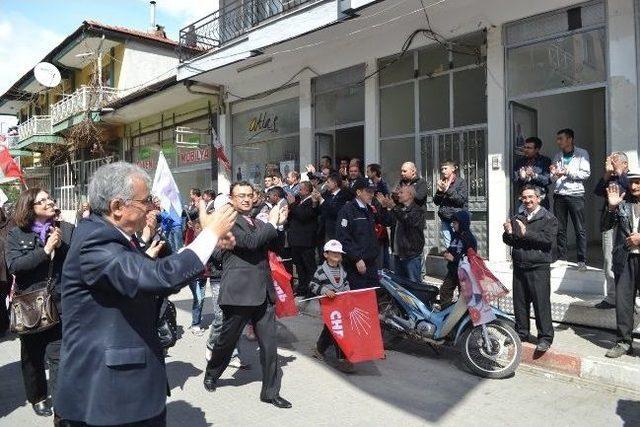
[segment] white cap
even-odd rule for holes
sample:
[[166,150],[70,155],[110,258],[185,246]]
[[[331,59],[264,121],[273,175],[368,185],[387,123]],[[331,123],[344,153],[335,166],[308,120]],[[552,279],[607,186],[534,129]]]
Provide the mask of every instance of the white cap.
[[220,208],[224,205],[230,202],[230,198],[228,194],[220,194],[215,198],[214,203],[214,210],[218,210]]
[[343,250],[342,245],[338,240],[333,239],[326,242],[323,250],[326,252],[335,252],[345,254]]

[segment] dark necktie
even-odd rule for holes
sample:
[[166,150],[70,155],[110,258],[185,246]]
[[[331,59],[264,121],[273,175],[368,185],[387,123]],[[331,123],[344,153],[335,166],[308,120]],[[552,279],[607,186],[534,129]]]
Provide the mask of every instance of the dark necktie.
[[134,234],[129,241],[131,247],[135,250],[138,251],[140,250],[140,246],[137,238]]

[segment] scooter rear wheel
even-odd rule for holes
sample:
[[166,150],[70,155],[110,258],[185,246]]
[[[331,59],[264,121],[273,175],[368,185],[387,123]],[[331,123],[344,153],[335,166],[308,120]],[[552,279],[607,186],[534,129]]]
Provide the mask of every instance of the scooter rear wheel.
[[508,322],[496,320],[486,325],[490,347],[486,345],[485,335],[481,326],[467,328],[461,337],[458,344],[465,365],[476,375],[487,378],[500,379],[511,376],[516,370],[521,360],[522,346],[519,336]]

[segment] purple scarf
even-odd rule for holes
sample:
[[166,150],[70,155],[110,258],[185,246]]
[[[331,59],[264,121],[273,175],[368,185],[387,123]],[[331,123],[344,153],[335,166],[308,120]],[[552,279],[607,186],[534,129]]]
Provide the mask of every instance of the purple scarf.
[[46,242],[47,234],[52,227],[52,222],[53,221],[49,220],[43,223],[36,221],[33,224],[31,229],[34,233],[38,234],[40,240],[43,244]]

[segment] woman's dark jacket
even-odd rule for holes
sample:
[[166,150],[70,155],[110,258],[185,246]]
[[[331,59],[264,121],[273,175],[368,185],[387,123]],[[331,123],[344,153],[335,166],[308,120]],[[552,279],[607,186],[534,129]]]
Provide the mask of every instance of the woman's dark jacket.
[[[5,257],[9,273],[13,274],[16,278],[16,291],[29,292],[46,287],[49,269],[50,257],[44,252],[44,245],[40,240],[37,234],[31,231],[25,231],[18,227],[14,227],[8,232],[5,249]],[[74,228],[72,224],[65,222],[60,222],[60,227],[62,234],[61,246],[55,249],[52,274],[53,282],[53,298],[60,313],[61,306],[60,280],[62,269],[70,244]]]

